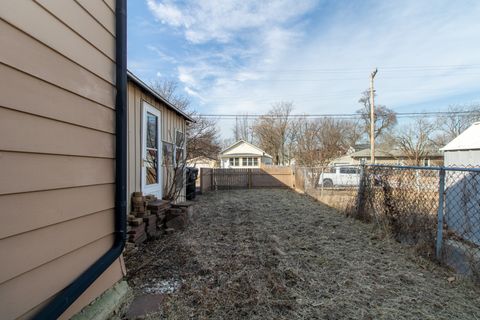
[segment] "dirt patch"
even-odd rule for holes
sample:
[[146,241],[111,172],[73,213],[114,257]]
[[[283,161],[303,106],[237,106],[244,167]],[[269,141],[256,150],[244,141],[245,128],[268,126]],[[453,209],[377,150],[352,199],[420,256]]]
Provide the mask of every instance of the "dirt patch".
[[476,288],[461,280],[452,280],[452,274],[427,260],[420,258],[408,248],[388,239],[381,239],[372,232],[372,226],[346,217],[306,196],[287,190],[259,189],[211,192],[201,196],[195,207],[196,222],[183,232],[175,233],[147,245],[126,259],[129,272],[129,282],[137,295],[148,293],[148,288],[155,288],[169,282],[174,289],[165,293],[162,311],[152,318],[181,319],[452,319],[480,319],[480,295]]

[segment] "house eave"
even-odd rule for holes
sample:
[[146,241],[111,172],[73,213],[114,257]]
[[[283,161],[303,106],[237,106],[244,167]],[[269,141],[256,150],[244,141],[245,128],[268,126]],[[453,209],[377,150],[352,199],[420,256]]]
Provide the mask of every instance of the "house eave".
[[175,112],[183,117],[188,121],[194,123],[196,122],[193,118],[181,110],[166,99],[163,97],[153,89],[131,72],[131,71],[127,70],[127,77],[129,81],[131,81],[146,91],[165,104],[171,109],[175,111]]

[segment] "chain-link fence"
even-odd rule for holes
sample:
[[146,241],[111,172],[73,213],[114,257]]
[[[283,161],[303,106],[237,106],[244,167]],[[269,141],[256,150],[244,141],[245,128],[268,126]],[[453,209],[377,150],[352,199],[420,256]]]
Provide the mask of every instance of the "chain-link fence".
[[338,165],[340,166],[316,167],[297,167],[295,171],[295,185],[297,189],[330,206],[341,211],[348,212],[352,210],[356,207],[356,202],[361,176],[361,167],[350,165]]
[[365,166],[342,166],[309,168],[305,167],[295,168],[295,184],[297,189],[334,208],[363,221],[373,223],[380,231],[402,243],[413,245],[420,254],[433,259],[437,259],[462,274],[473,276],[476,281],[480,281],[480,168],[426,167],[369,165]]
[[415,245],[420,254],[430,257],[434,257],[463,274],[472,276],[480,282],[480,169],[470,168],[427,167],[387,166],[365,166],[359,185],[357,207],[352,213],[359,219],[373,222],[400,242]]

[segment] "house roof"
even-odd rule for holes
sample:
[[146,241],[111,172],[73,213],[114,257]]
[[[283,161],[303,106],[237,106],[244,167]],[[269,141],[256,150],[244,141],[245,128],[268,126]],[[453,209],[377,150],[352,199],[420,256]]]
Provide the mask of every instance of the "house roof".
[[171,109],[175,111],[175,112],[183,117],[187,120],[191,122],[196,122],[193,118],[183,111],[174,105],[145,83],[131,72],[132,71],[127,70],[127,76],[128,80],[132,81],[140,87],[145,90],[151,94],[156,98],[164,103]]
[[[236,147],[242,143],[254,148],[260,152],[264,156],[271,158],[273,158],[272,156],[268,154],[262,149],[242,139],[240,139],[220,152],[220,156],[229,150],[230,150]],[[234,154],[230,154],[227,156],[236,155],[255,155],[257,154],[245,153],[236,153]]]
[[[380,149],[376,149],[375,152],[375,157],[380,158],[402,158],[407,157],[403,151],[398,149],[389,150],[389,151],[384,150]],[[351,154],[349,155],[353,158],[370,158],[370,149],[364,149]],[[435,150],[431,150],[431,151],[428,156],[429,157],[441,157],[442,155],[441,153]]]
[[439,150],[446,151],[463,150],[467,150],[480,149],[480,122],[475,122],[468,128],[462,133]]

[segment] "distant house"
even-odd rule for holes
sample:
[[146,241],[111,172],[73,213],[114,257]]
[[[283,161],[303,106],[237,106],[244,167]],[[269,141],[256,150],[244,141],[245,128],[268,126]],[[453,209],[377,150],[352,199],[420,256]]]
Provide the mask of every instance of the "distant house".
[[233,144],[222,151],[219,156],[221,168],[258,168],[263,165],[267,165],[272,164],[272,156],[268,154],[263,150],[256,146],[243,140],[239,140]]
[[[377,164],[396,165],[408,165],[410,161],[408,156],[402,150],[396,149],[391,150],[375,149],[375,161]],[[443,155],[440,151],[433,150],[426,155],[422,160],[422,166],[435,166],[443,164]],[[361,163],[369,164],[371,160],[370,153],[370,149],[364,149],[353,153],[349,155],[353,160],[353,164],[363,164]]]
[[480,121],[473,124],[461,134],[450,142],[447,145],[440,149],[444,152],[444,161],[446,166],[480,166]]
[[200,168],[212,168],[217,167],[217,160],[208,157],[202,156],[200,156],[187,160],[187,166],[191,167]]
[[358,160],[354,159],[351,155],[356,152],[367,149],[369,150],[370,147],[369,144],[356,144],[356,145],[349,147],[345,155],[338,157],[331,161],[329,165],[331,166],[346,165],[356,165],[358,164]]

